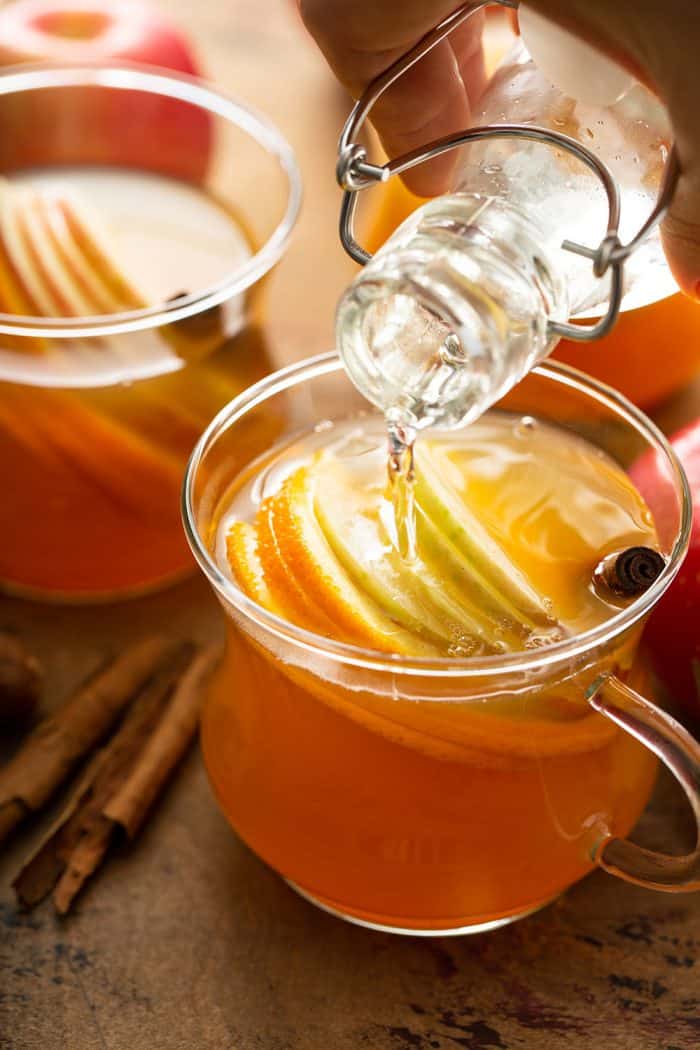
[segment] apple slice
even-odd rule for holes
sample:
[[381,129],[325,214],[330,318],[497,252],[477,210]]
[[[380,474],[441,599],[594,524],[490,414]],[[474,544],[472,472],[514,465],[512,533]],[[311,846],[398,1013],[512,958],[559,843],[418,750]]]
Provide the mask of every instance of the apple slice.
[[312,468],[306,466],[298,469],[285,480],[277,494],[268,501],[274,515],[274,526],[278,547],[302,591],[330,620],[333,634],[375,649],[419,656],[435,656],[440,654],[439,648],[399,624],[389,615],[363,590],[358,587],[338,560],[332,548],[328,543],[315,512],[317,481]]
[[[7,184],[0,180],[0,312],[21,316],[37,316],[39,312],[38,306],[24,285],[15,267],[2,235],[2,221],[1,214]],[[23,352],[31,351],[40,353],[46,351],[48,344],[46,339],[35,337],[16,337],[5,335],[2,340],[2,349]]]
[[17,194],[17,218],[31,264],[59,307],[61,316],[85,316],[97,312],[94,300],[87,294],[83,285],[73,279],[72,269],[66,265],[65,259],[56,250],[56,246],[45,221],[45,195],[29,189],[20,189]]
[[482,631],[498,648],[513,651],[522,649],[532,632],[532,624],[523,622],[516,615],[511,605],[488,584],[474,567],[427,516],[421,506],[416,506],[416,524],[417,546],[428,569],[436,574],[444,594],[456,596],[461,603],[468,605],[474,618],[483,624]]
[[0,199],[0,231],[8,257],[27,298],[35,305],[34,315],[49,317],[61,316],[65,311],[65,305],[46,283],[37,253],[27,233],[23,220],[23,213],[25,193],[22,189],[11,184],[4,184]]
[[48,317],[81,316],[139,308],[147,305],[119,267],[107,233],[101,229],[98,219],[85,203],[67,195],[40,190],[3,180],[0,184],[0,231],[4,264],[0,276],[0,292],[14,313]]
[[73,241],[93,273],[101,282],[112,301],[118,302],[123,310],[141,309],[148,305],[143,297],[131,283],[119,267],[114,258],[107,231],[101,225],[98,215],[81,200],[67,194],[57,199],[57,203]]
[[545,600],[536,591],[519,568],[495,541],[459,494],[459,486],[450,484],[450,476],[456,469],[437,443],[425,441],[416,445],[416,471],[415,492],[416,502],[429,524],[422,529],[423,546],[429,556],[463,588],[476,587],[480,604],[483,599],[496,615],[531,628],[551,628],[555,625]]
[[27,316],[35,316],[39,314],[39,306],[22,280],[7,246],[4,234],[5,203],[9,201],[11,193],[9,185],[0,181],[0,295],[4,312]]
[[117,312],[123,305],[100,278],[75,240],[65,218],[61,199],[48,192],[34,194],[35,223],[41,223],[41,231],[34,225],[37,237],[43,237],[45,253],[51,256],[50,268],[55,281],[66,286],[66,298],[73,298],[77,314],[87,315]]
[[378,488],[368,489],[333,457],[320,457],[312,467],[316,476],[315,495],[315,511],[327,541],[339,560],[358,586],[368,594],[398,623],[438,644],[447,651],[453,646],[470,655],[497,651],[499,639],[494,637],[487,621],[447,592],[442,581],[419,556],[412,561],[404,560],[393,546],[389,531],[382,522],[381,509],[390,510]]

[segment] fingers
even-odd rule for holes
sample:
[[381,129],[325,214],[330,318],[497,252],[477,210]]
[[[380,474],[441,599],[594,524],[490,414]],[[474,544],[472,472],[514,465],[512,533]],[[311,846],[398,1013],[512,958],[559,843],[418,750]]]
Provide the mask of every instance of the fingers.
[[[470,126],[473,102],[481,92],[485,78],[481,42],[482,18],[471,18],[422,59],[382,96],[372,111],[372,121],[389,156],[395,157],[443,136]],[[399,14],[395,3],[385,0],[369,3],[358,0],[348,0],[342,5],[335,0],[299,0],[302,17],[324,52],[333,70],[355,96],[359,96],[369,83],[455,8],[454,0],[405,0]],[[405,181],[414,192],[422,196],[437,195],[448,188],[457,154],[450,153],[426,165],[421,165],[406,174]]]
[[700,300],[700,170],[691,168],[688,172],[681,174],[671,207],[662,227],[662,234],[664,249],[671,269],[676,280],[683,291],[691,297]]
[[[471,121],[470,95],[463,72],[469,73],[470,66],[478,65],[474,56],[455,53],[452,43],[446,39],[391,87],[373,109],[372,120],[389,157],[396,157],[445,135],[468,127]],[[421,196],[430,196],[442,193],[448,188],[457,155],[452,152],[427,164],[422,164],[406,173],[404,180],[411,190]]]

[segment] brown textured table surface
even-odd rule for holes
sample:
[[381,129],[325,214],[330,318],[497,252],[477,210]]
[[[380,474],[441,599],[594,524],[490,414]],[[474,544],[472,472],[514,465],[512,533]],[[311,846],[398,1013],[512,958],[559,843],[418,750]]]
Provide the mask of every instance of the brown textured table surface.
[[[193,752],[136,844],[112,859],[80,899],[74,914],[61,922],[47,905],[29,916],[16,913],[8,882],[42,827],[31,827],[0,860],[0,1049],[5,1050],[375,1050],[467,1050],[574,1047],[583,1050],[693,1050],[700,1045],[700,897],[670,897],[626,886],[598,872],[539,915],[492,934],[462,939],[395,938],[342,924],[300,900],[236,840],[212,802],[199,756]],[[212,78],[271,114],[298,151],[305,179],[306,204],[292,249],[273,277],[269,291],[268,332],[277,363],[325,349],[331,343],[333,302],[352,269],[335,241],[338,195],[333,183],[334,140],[347,105],[297,23],[290,0],[167,0],[167,7],[193,35]],[[51,685],[48,702],[55,702],[110,648],[163,624],[204,638],[219,630],[218,613],[202,582],[194,579],[179,588],[144,601],[97,609],[48,608],[10,600],[0,604],[0,624],[17,628],[44,660]],[[664,778],[637,834],[648,844],[671,850],[689,846],[689,818],[675,788]],[[677,419],[698,402],[694,395],[671,410]]]

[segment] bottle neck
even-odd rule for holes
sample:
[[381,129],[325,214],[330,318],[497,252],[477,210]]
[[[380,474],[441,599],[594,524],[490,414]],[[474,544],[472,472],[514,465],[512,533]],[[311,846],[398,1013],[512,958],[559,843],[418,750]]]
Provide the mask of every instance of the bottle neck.
[[479,417],[551,350],[547,320],[568,318],[567,286],[542,248],[542,232],[506,200],[460,192],[440,198],[422,207],[401,226],[354,281],[340,301],[337,317],[337,342],[344,364],[356,386],[377,407],[417,429],[432,425],[455,427]]

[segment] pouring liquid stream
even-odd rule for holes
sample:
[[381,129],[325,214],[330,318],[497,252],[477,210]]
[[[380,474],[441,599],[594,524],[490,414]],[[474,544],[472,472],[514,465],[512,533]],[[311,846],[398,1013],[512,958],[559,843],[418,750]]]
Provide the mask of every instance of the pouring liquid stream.
[[394,538],[395,545],[401,557],[409,563],[415,561],[417,556],[416,539],[416,514],[414,484],[415,480],[414,465],[414,449],[416,432],[414,428],[388,419],[388,480],[393,512]]

